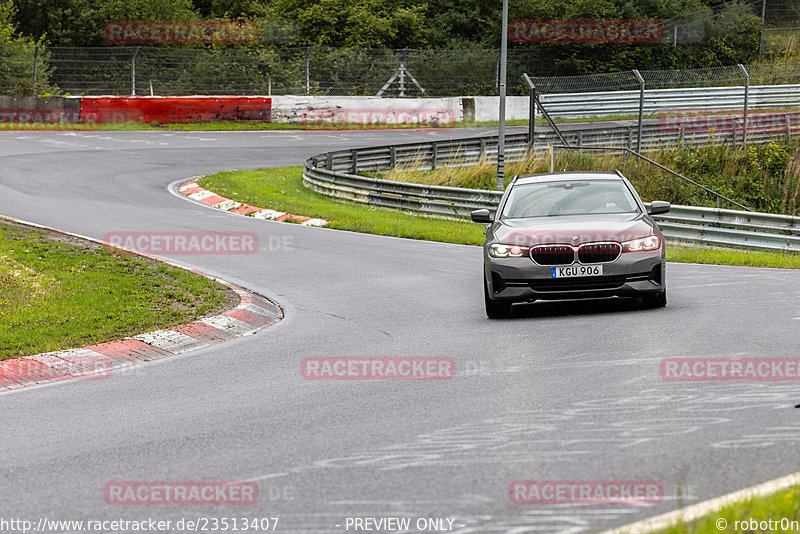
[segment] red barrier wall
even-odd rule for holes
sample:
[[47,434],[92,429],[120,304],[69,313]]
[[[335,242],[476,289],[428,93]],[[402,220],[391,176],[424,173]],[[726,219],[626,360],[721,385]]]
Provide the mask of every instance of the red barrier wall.
[[271,122],[271,97],[232,97],[224,96],[208,97],[188,96],[186,97],[82,97],[80,106],[82,122],[137,122],[148,123],[156,121],[160,123],[184,123],[240,121]]

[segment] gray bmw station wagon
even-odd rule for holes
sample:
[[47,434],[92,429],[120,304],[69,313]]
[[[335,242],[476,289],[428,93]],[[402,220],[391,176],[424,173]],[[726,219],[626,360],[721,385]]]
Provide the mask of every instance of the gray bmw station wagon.
[[566,299],[620,296],[639,296],[647,307],[666,306],[665,253],[664,237],[651,216],[669,212],[669,202],[653,201],[648,211],[629,181],[618,171],[614,173],[572,172],[516,177],[507,188],[493,217],[488,209],[471,211],[472,221],[487,224],[484,252],[484,292],[486,313],[491,319],[508,316],[514,302],[530,302],[541,299]]

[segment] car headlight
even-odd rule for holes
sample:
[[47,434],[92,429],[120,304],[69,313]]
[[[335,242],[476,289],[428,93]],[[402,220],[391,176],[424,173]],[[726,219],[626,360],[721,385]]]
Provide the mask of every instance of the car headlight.
[[530,250],[526,247],[522,247],[514,245],[496,244],[491,244],[489,247],[489,255],[494,258],[498,258],[521,257],[527,255]]
[[659,249],[660,243],[659,238],[654,235],[643,238],[629,241],[622,243],[623,248],[623,252],[632,252],[651,251]]

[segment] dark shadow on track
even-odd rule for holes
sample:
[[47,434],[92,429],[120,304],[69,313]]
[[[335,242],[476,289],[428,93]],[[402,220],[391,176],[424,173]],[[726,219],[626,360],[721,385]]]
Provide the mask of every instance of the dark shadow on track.
[[653,310],[643,307],[641,299],[636,297],[632,298],[610,297],[610,298],[570,300],[537,301],[532,303],[516,304],[512,307],[510,319],[543,318],[553,317],[576,316],[638,312],[645,313]]

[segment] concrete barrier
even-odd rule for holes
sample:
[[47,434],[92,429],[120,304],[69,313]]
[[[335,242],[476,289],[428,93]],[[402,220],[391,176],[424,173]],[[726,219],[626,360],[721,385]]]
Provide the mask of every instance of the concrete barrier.
[[221,122],[233,121],[238,122],[271,122],[271,98],[267,97],[201,96],[189,97],[83,97],[80,101],[81,117],[83,122],[109,123],[107,122],[178,123]]
[[26,97],[0,96],[0,122],[6,123],[25,124],[76,124],[81,122],[81,113],[80,100],[61,97],[48,97],[44,98]]
[[[44,98],[22,97],[0,97],[0,122],[54,124],[137,122],[181,123],[238,121],[245,122],[268,122],[311,125],[316,124],[352,124],[375,125],[410,124],[422,126],[442,126],[463,121],[498,121],[499,97],[400,98],[301,96],[252,96],[246,97],[224,96],[148,97],[60,97]],[[528,118],[528,97],[507,97],[507,120],[523,120]]]

